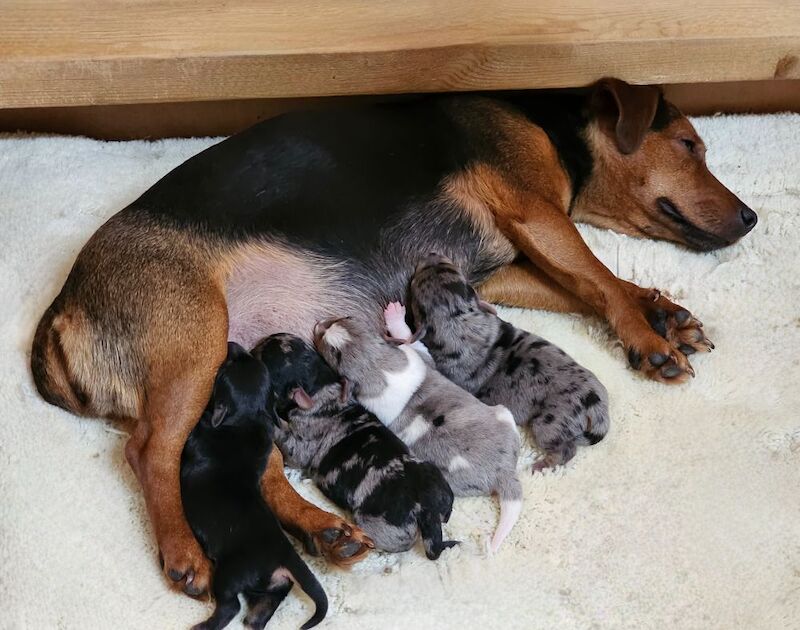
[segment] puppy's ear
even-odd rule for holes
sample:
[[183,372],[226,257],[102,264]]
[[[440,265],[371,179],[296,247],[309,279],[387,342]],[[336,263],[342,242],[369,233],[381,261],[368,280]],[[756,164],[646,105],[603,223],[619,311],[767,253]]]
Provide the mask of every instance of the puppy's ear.
[[396,345],[402,345],[408,342],[407,340],[394,337],[385,332],[383,334],[383,339],[388,343]]
[[293,389],[290,393],[290,398],[297,404],[299,408],[306,410],[310,409],[314,406],[314,402],[307,392],[301,387]]
[[247,354],[247,352],[244,347],[235,342],[228,342],[228,353],[231,358],[237,358]]
[[483,300],[478,299],[478,306],[481,311],[492,314],[493,315],[497,315],[497,312],[493,305]]
[[213,408],[210,422],[213,428],[217,428],[223,421],[228,413],[228,409],[226,405],[218,403]]
[[427,329],[424,325],[417,328],[417,329],[408,340],[408,344],[412,344],[423,339],[427,333]]
[[350,381],[346,378],[342,377],[341,382],[341,393],[340,400],[343,404],[349,401],[351,394],[351,386]]

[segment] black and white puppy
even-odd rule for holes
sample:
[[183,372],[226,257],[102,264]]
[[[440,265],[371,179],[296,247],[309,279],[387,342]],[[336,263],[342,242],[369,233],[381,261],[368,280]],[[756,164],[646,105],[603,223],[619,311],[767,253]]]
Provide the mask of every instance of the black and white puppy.
[[270,372],[276,413],[282,420],[274,438],[289,465],[303,469],[333,503],[352,512],[355,521],[381,550],[392,552],[407,551],[420,535],[428,558],[437,559],[443,550],[454,545],[456,541],[443,541],[442,523],[449,520],[453,503],[453,492],[438,468],[411,456],[405,444],[369,412],[343,392],[339,377],[313,348],[298,337],[287,334],[277,334],[264,339],[253,351],[253,355],[261,359]]
[[328,602],[322,587],[291,545],[275,517],[262,498],[259,484],[271,450],[275,419],[270,403],[270,381],[266,367],[237,344],[228,343],[228,356],[218,372],[209,404],[187,441],[183,451],[181,465],[181,485],[183,505],[189,524],[208,557],[214,564],[213,591],[217,607],[210,618],[194,628],[208,630],[223,629],[240,611],[238,595],[243,593],[249,608],[245,626],[262,630],[296,581],[315,603],[316,612],[301,628],[312,628],[326,616]]
[[[517,328],[499,318],[492,307],[480,300],[460,269],[444,256],[430,254],[419,263],[410,283],[410,306],[418,332],[440,372],[487,404],[502,404],[510,410],[518,424],[530,427],[536,443],[545,453],[545,457],[535,464],[534,471],[563,464],[574,457],[578,444],[596,444],[607,434],[610,423],[607,390],[593,373],[576,362],[558,347],[535,335]],[[404,319],[405,311],[394,304],[387,312],[387,326],[392,336],[403,338],[411,335]]]

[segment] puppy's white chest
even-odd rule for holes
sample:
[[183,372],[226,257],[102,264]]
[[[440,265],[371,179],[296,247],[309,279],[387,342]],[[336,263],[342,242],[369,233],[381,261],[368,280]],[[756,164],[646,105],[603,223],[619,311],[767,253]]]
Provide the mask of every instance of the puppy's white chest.
[[392,424],[405,408],[413,395],[420,387],[426,375],[427,367],[417,352],[408,345],[400,346],[400,350],[406,354],[407,364],[400,372],[394,372],[382,371],[387,384],[385,390],[377,397],[362,397],[358,400],[363,406],[374,414],[383,423],[388,426]]

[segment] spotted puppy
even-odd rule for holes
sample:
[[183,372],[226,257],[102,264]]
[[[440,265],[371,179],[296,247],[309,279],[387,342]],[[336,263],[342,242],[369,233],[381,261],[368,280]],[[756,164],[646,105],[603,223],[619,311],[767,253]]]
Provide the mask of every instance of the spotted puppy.
[[248,628],[262,630],[296,581],[316,605],[316,612],[301,628],[312,628],[325,618],[328,605],[326,596],[321,586],[284,534],[276,518],[262,498],[259,484],[271,450],[275,420],[269,407],[270,383],[266,367],[235,343],[229,343],[226,361],[219,370],[208,407],[187,440],[182,454],[180,478],[183,504],[188,522],[208,557],[214,564],[213,591],[217,607],[209,619],[195,627],[196,630],[217,630],[226,626],[240,610],[238,595],[242,593],[250,608],[244,623]]
[[429,358],[425,358],[409,344],[396,345],[386,342],[369,324],[353,318],[320,321],[314,329],[315,343],[322,356],[351,386],[359,402],[402,439],[414,455],[437,466],[442,471],[456,496],[497,494],[500,500],[500,521],[488,548],[494,553],[511,530],[521,511],[522,490],[516,472],[520,436],[511,413],[503,406],[489,407],[435,371]]
[[[419,263],[410,283],[410,304],[415,324],[440,372],[487,404],[503,404],[510,410],[518,424],[530,426],[535,442],[546,454],[534,466],[535,471],[565,463],[575,456],[577,445],[598,443],[607,434],[610,422],[606,389],[592,372],[577,363],[560,349],[540,337],[516,328],[498,317],[492,307],[479,299],[461,271],[446,257],[431,253]],[[411,334],[404,320],[405,310],[397,304],[387,309],[387,326],[392,337],[404,337]]]
[[287,334],[276,334],[262,341],[252,352],[266,364],[272,378],[276,413],[283,420],[275,438],[289,465],[304,469],[326,495],[339,506],[351,511],[356,522],[380,549],[391,552],[405,551],[412,547],[420,532],[427,558],[436,560],[443,550],[454,545],[456,541],[442,541],[442,523],[449,520],[453,502],[453,492],[438,468],[411,456],[407,447],[371,413],[344,394],[339,378],[314,349],[298,337]]

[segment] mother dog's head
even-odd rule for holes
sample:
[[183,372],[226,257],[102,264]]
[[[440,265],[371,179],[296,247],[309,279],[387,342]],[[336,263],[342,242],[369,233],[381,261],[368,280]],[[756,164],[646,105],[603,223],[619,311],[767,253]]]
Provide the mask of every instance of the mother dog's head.
[[588,102],[588,123],[584,134],[592,157],[592,169],[574,202],[572,215],[574,219],[629,234],[673,241],[695,249],[707,251],[730,245],[748,233],[756,224],[758,215],[710,173],[706,163],[706,146],[686,117],[673,105],[665,100],[658,88],[631,85],[616,79],[604,79],[595,85]]

